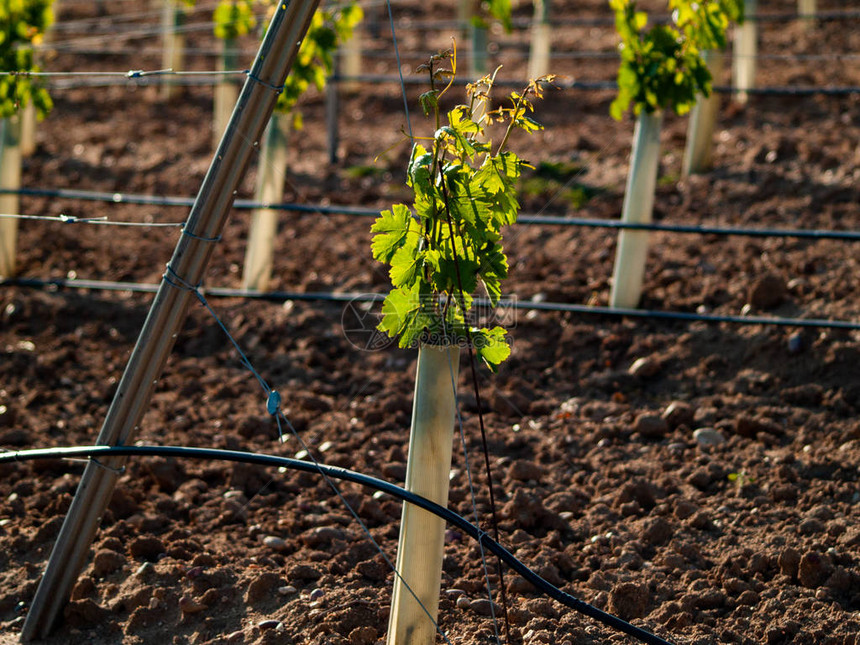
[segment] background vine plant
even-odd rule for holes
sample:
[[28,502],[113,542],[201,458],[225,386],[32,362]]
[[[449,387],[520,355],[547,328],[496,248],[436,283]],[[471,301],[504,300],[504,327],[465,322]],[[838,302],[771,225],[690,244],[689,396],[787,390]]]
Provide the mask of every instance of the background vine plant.
[[35,107],[39,116],[44,117],[51,109],[53,104],[47,90],[38,83],[33,77],[27,76],[27,72],[40,72],[35,60],[34,46],[41,43],[48,28],[53,22],[53,0],[8,0],[0,4],[0,69],[7,72],[20,72],[20,74],[8,74],[0,76],[0,118],[7,118],[16,114],[20,108],[32,103]]
[[610,0],[610,6],[615,13],[616,28],[621,40],[619,47],[621,61],[617,76],[619,91],[609,110],[613,118],[620,120],[632,102],[635,115],[644,110],[649,113],[669,108],[682,115],[690,111],[699,93],[709,96],[712,78],[701,52],[710,49],[723,49],[727,43],[727,33],[730,23],[743,20],[743,0],[669,0],[669,8],[672,12],[672,23],[652,25],[647,31],[648,14],[638,10],[634,0]]

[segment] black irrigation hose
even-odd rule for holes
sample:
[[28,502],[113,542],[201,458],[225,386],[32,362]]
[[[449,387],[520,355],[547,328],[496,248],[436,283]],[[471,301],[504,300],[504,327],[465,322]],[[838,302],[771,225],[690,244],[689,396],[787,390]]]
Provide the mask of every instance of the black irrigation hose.
[[[512,300],[502,300],[496,305],[498,309],[536,310],[554,312],[565,312],[589,315],[630,317],[634,318],[713,323],[730,323],[746,325],[767,325],[783,327],[824,328],[860,331],[860,322],[822,319],[707,314],[585,305],[549,302],[536,302],[516,299]],[[382,302],[384,294],[370,293],[290,292],[284,291],[264,292],[225,288],[200,288],[206,296],[228,298],[242,298],[274,302],[297,301],[348,302]],[[156,293],[160,284],[70,279],[9,278],[0,280],[0,287],[7,286],[55,290],[66,288],[147,293]],[[490,307],[489,300],[477,297],[474,304]]]
[[[546,225],[654,231],[697,234],[730,235],[757,237],[777,237],[821,240],[860,241],[860,231],[838,231],[818,229],[751,229],[747,228],[653,223],[649,224],[623,222],[618,220],[522,214],[517,217],[517,223],[527,225]],[[192,206],[193,198],[169,196],[154,196],[69,189],[0,188],[0,194],[11,194],[109,202],[127,204],[186,207]],[[290,203],[269,204],[245,199],[237,199],[234,203],[234,208],[241,210],[264,208],[289,212],[329,215],[346,215],[360,217],[378,217],[380,210],[371,208],[339,205],[332,206]]]
[[0,463],[6,463],[44,459],[91,458],[119,456],[154,456],[239,462],[265,466],[283,467],[303,472],[319,474],[330,478],[351,482],[380,491],[420,507],[434,514],[463,531],[501,559],[545,595],[582,614],[590,617],[606,626],[634,637],[642,642],[657,645],[671,645],[670,642],[599,609],[559,589],[542,578],[480,529],[458,514],[425,498],[388,482],[343,468],[330,466],[278,456],[227,450],[168,446],[86,446],[79,447],[39,449],[8,452],[0,452]]

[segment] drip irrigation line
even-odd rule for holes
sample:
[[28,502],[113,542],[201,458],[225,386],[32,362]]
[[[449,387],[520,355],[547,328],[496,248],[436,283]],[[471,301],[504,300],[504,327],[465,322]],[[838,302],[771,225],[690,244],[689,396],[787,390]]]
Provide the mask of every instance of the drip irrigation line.
[[235,462],[270,467],[285,468],[301,472],[323,475],[330,478],[353,483],[388,494],[402,501],[410,503],[432,513],[461,530],[496,555],[542,593],[576,612],[587,616],[612,629],[629,635],[642,642],[657,645],[672,645],[668,641],[585,602],[549,583],[478,527],[449,509],[383,480],[343,468],[273,455],[207,448],[138,445],[134,446],[91,446],[0,452],[0,463],[7,463],[49,459],[66,459],[149,456]]
[[[789,238],[819,240],[860,241],[860,231],[847,231],[816,229],[781,229],[650,223],[629,223],[617,220],[524,214],[518,216],[517,223],[525,225],[567,226],[591,228],[625,229],[648,231],[708,235]],[[75,189],[0,188],[0,194],[14,194],[24,196],[61,198],[128,204],[179,207],[190,207],[194,200],[190,197],[168,196],[154,196],[137,194],[79,190]],[[360,217],[379,217],[379,211],[373,208],[350,206],[285,203],[267,203],[245,199],[236,199],[233,206],[238,210],[268,209],[308,214],[341,215]]]
[[[622,308],[550,302],[536,302],[518,299],[504,299],[499,301],[497,308],[502,309],[531,310],[589,315],[695,322],[811,328],[837,329],[860,331],[860,322],[828,319],[769,316],[707,314],[661,310]],[[382,302],[385,294],[350,292],[337,293],[329,292],[300,292],[278,291],[264,292],[227,288],[201,288],[207,296],[223,298],[240,298],[281,303],[288,301],[327,302]],[[158,291],[159,284],[75,279],[8,278],[0,280],[0,287],[20,287],[51,290],[72,289],[84,289],[104,291],[123,291],[143,293],[154,293]],[[474,298],[474,304],[488,307],[492,304],[486,298]]]

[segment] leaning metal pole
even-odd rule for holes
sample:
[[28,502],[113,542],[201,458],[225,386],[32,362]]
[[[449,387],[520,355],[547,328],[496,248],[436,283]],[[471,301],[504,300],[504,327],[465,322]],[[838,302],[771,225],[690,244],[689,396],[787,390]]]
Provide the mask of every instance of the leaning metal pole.
[[[193,206],[109,409],[97,440],[98,445],[123,445],[131,442],[149,405],[153,391],[187,315],[188,306],[194,296],[190,289],[201,282],[214,245],[225,225],[236,191],[274,109],[278,93],[283,86],[319,0],[282,0],[278,5]],[[49,634],[86,561],[99,523],[112,495],[124,457],[88,463],[54,547],[22,630],[21,641],[26,642]]]

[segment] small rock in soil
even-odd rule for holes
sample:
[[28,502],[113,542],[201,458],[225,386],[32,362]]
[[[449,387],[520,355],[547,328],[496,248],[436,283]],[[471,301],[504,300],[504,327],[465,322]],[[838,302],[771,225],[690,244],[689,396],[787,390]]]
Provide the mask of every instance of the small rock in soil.
[[316,548],[329,544],[335,540],[343,540],[347,537],[345,533],[342,529],[332,526],[320,526],[312,529],[303,534],[299,539],[309,547]]
[[470,609],[477,614],[482,616],[499,615],[500,613],[500,607],[495,603],[486,598],[480,598],[472,601],[469,604]]
[[273,596],[276,589],[283,586],[284,582],[278,574],[273,572],[264,572],[259,574],[253,579],[249,585],[245,595],[245,602],[249,604],[255,603]]
[[832,566],[828,557],[818,551],[810,550],[803,554],[800,560],[798,568],[798,581],[804,586],[810,588],[816,588],[822,585],[828,579],[832,572]]
[[785,281],[778,275],[771,273],[766,273],[754,281],[749,292],[749,303],[754,307],[760,309],[769,309],[777,306],[782,303],[785,298],[787,293],[787,289]]
[[115,551],[108,549],[102,549],[95,554],[93,564],[93,573],[98,577],[104,577],[121,568],[125,563],[126,559],[124,555]]
[[735,431],[742,436],[751,438],[756,437],[759,432],[762,432],[777,436],[784,434],[783,428],[775,422],[769,419],[762,417],[753,417],[742,413],[736,420],[735,425]]
[[669,424],[666,419],[655,414],[648,413],[644,413],[637,416],[633,425],[632,430],[638,433],[643,437],[651,439],[659,439],[666,435],[669,430]]
[[279,630],[283,629],[283,624],[281,621],[274,619],[267,619],[260,621],[257,625],[257,627],[262,630],[273,630],[271,629]]
[[655,376],[660,370],[662,366],[660,360],[650,356],[648,357],[642,357],[635,360],[628,369],[628,373],[633,377],[646,379]]
[[693,432],[693,437],[699,446],[708,446],[708,447],[721,445],[725,442],[725,438],[720,431],[710,427],[702,427]]
[[278,587],[278,592],[280,595],[287,596],[297,593],[297,589],[293,586],[289,585]]
[[184,595],[178,600],[178,605],[181,612],[186,615],[196,614],[208,608],[206,604],[198,601],[188,595]]
[[313,581],[317,580],[322,576],[322,572],[318,569],[310,565],[302,564],[298,564],[288,569],[288,576],[289,580]]
[[370,626],[361,626],[352,630],[349,634],[348,638],[350,645],[375,645],[377,638],[377,634],[376,629]]
[[109,620],[111,612],[95,603],[92,599],[86,599],[68,602],[64,610],[64,614],[66,621],[70,626],[77,627],[89,626],[101,624]]
[[667,406],[661,415],[669,425],[672,430],[683,425],[690,427],[695,423],[695,411],[693,407],[687,403],[680,401],[674,401]]
[[642,538],[645,543],[654,546],[659,546],[668,542],[671,538],[673,534],[673,529],[670,523],[665,519],[660,517],[646,519],[642,532]]
[[356,569],[358,573],[369,580],[376,582],[384,580],[388,573],[388,569],[383,562],[374,559],[361,562],[356,565]]
[[456,605],[459,609],[466,609],[470,608],[471,602],[467,597],[463,595],[457,598]]
[[273,550],[278,551],[283,551],[287,550],[287,544],[284,539],[279,537],[269,535],[271,536],[265,536],[262,540],[263,545]]
[[790,335],[787,342],[787,346],[789,353],[793,354],[797,354],[804,350],[804,341],[803,336],[799,331]]
[[645,615],[648,604],[650,594],[646,586],[631,582],[624,582],[615,585],[610,592],[609,597],[609,612],[617,615],[626,620],[641,617]]
[[165,547],[162,541],[156,537],[152,536],[142,536],[133,540],[129,545],[129,550],[133,557],[140,558],[144,558],[148,560],[153,561],[157,559],[159,555],[165,552]]
[[544,469],[539,465],[531,461],[523,460],[516,460],[511,465],[508,471],[509,477],[516,481],[526,482],[532,480],[539,481],[544,473]]

